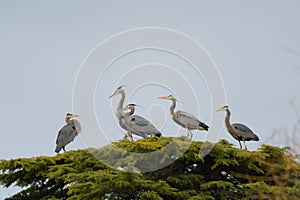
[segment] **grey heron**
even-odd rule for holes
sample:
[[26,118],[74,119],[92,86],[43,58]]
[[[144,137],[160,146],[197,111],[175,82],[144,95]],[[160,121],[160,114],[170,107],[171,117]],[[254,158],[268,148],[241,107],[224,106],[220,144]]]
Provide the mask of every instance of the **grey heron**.
[[244,143],[245,148],[247,151],[247,147],[245,141],[251,141],[251,140],[255,141],[259,141],[259,137],[255,134],[254,134],[252,130],[245,125],[244,124],[236,123],[230,124],[230,119],[231,113],[229,109],[229,106],[224,106],[214,112],[226,111],[225,122],[225,123],[227,130],[231,135],[234,139],[238,140],[238,141],[242,150],[242,146],[240,141],[243,141]]
[[138,115],[133,115],[134,111],[135,113],[135,108],[136,104],[128,104],[125,108],[120,111],[127,111],[129,110],[131,112],[125,113],[126,117],[124,117],[125,121],[125,125],[127,128],[129,132],[129,136],[130,136],[132,140],[132,136],[131,133],[135,133],[136,135],[148,137],[149,136],[155,136],[159,137],[162,135],[155,127],[151,122],[144,118]]
[[127,131],[126,126],[125,128],[124,120],[122,116],[122,113],[119,112],[119,110],[123,109],[124,102],[125,98],[125,92],[123,88],[123,86],[119,86],[112,95],[111,95],[107,98],[111,99],[111,98],[120,94],[121,96],[121,98],[117,106],[116,113],[117,117],[119,120],[119,124],[121,127],[122,128]]
[[117,118],[119,119],[119,123],[120,127],[127,131],[126,135],[125,133],[125,138],[127,138],[127,136],[131,136],[131,140],[132,138],[131,133],[132,135],[132,133],[139,136],[143,137],[144,139],[148,137],[147,135],[143,134],[136,133],[134,132],[130,132],[128,129],[128,125],[125,124],[125,117],[128,117],[128,115],[123,113],[122,111],[125,99],[125,92],[123,88],[125,86],[121,86],[117,88],[113,94],[109,96],[109,100],[110,99],[115,96],[120,95],[121,95],[121,98],[117,106],[116,113]]
[[175,122],[179,125],[187,129],[188,135],[192,140],[193,135],[191,131],[192,130],[204,130],[208,131],[209,126],[202,122],[201,121],[191,114],[183,111],[177,111],[175,112],[174,110],[176,106],[176,99],[171,95],[167,96],[162,96],[158,97],[158,98],[172,101],[172,105],[170,107],[170,113],[173,120]]
[[59,153],[62,148],[65,152],[65,146],[74,140],[74,139],[78,134],[81,130],[80,130],[81,128],[80,123],[76,120],[71,118],[75,118],[80,116],[68,113],[65,118],[65,120],[67,124],[62,128],[60,130],[57,137],[56,144],[55,152],[58,153]]

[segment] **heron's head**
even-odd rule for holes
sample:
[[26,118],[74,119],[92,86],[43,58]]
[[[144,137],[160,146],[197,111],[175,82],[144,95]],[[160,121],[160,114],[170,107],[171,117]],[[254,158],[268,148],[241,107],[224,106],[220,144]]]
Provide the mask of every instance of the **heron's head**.
[[67,113],[66,116],[66,118],[70,119],[74,118],[79,117],[79,115],[71,114],[72,113]]
[[126,111],[135,109],[135,106],[138,106],[135,104],[128,104],[127,106],[122,109],[122,111]]
[[113,94],[108,97],[110,99],[115,96],[121,93],[121,91],[125,91],[123,89],[124,86],[119,86]]
[[229,110],[229,106],[225,105],[226,106],[223,106],[220,108],[214,111],[217,112]]
[[157,98],[161,99],[172,100],[176,100],[173,95],[168,95],[170,96],[160,96]]

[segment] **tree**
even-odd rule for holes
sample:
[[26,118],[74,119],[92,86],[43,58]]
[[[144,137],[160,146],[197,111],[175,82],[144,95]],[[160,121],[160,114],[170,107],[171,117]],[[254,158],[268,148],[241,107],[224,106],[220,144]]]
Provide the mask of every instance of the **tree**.
[[[205,157],[199,157],[199,150],[213,145],[207,142],[192,142],[186,152],[165,168],[145,173],[127,173],[113,168],[132,170],[147,170],[154,163],[159,161],[143,158],[137,161],[132,156],[136,156],[125,152],[151,152],[157,149],[162,149],[167,144],[172,143],[175,147],[161,152],[160,162],[170,162],[170,154],[175,155],[185,143],[185,138],[162,137],[158,138],[154,137],[133,142],[127,141],[120,141],[99,149],[95,149],[71,151],[52,157],[43,156],[32,158],[24,158],[0,161],[0,184],[6,187],[15,184],[23,189],[8,199],[116,199],[195,199],[300,199],[300,164],[289,148],[280,148],[264,144],[259,150],[251,152],[235,148],[225,140],[219,141]],[[114,168],[109,167],[103,164],[95,158],[100,154],[102,159],[110,160]]]

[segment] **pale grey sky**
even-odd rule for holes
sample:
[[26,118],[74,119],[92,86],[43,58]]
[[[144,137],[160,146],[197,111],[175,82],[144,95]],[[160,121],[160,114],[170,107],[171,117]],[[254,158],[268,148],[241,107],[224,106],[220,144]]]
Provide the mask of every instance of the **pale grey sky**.
[[[80,66],[93,48],[108,37],[128,29],[146,27],[161,27],[177,30],[191,37],[204,46],[218,67],[223,79],[227,95],[227,101],[232,111],[232,122],[241,122],[246,124],[261,137],[261,142],[249,142],[249,148],[253,150],[263,143],[285,146],[284,135],[277,135],[278,139],[268,141],[274,129],[290,128],[296,121],[296,117],[288,102],[289,98],[300,102],[299,88],[300,84],[300,2],[295,0],[283,1],[197,1],[155,1],[55,1],[1,1],[0,12],[0,82],[1,95],[0,106],[1,135],[0,146],[0,159],[5,159],[46,155],[54,155],[55,141],[58,131],[64,124],[64,117],[67,112],[72,112],[72,99],[73,85]],[[160,63],[168,60],[163,53],[138,52],[120,61],[119,64],[136,65],[152,62]],[[205,106],[209,99],[205,90],[200,107],[202,119],[208,123],[210,119],[210,107]],[[104,92],[97,90],[96,96],[108,96],[115,88],[113,79]],[[220,138],[225,138],[235,145],[239,145],[224,129]],[[136,101],[147,109],[152,106],[136,95]],[[67,149],[83,148],[78,138]],[[115,141],[118,136],[118,127],[113,126]],[[168,64],[178,64],[176,69],[181,70],[176,58]],[[163,106],[168,109],[169,103],[161,102]],[[204,80],[198,79],[202,86]],[[116,70],[119,63],[115,63]],[[140,114],[146,111],[139,110]]]

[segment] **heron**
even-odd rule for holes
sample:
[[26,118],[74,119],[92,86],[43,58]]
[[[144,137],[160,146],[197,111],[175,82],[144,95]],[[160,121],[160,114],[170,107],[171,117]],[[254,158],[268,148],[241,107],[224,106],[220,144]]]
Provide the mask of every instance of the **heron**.
[[[129,131],[127,127],[129,126],[125,124],[125,117],[127,117],[127,115],[122,112],[123,107],[125,99],[125,92],[123,88],[125,86],[119,86],[115,91],[113,94],[108,97],[110,99],[115,96],[120,95],[121,95],[121,98],[117,106],[116,111],[116,115],[119,120],[119,123],[120,127],[124,129],[124,130],[128,132],[125,134],[125,138],[126,138],[132,134],[132,132],[129,132]],[[143,134],[141,134],[133,132],[133,135],[134,134],[143,137],[144,139],[148,137],[147,135]],[[132,140],[132,135],[131,138]]]
[[60,130],[57,137],[56,144],[55,152],[58,153],[59,153],[62,148],[66,153],[65,146],[67,145],[74,140],[74,139],[78,134],[81,130],[80,122],[74,119],[72,119],[80,116],[78,115],[67,113],[65,119],[65,120],[67,124],[62,128]]
[[244,141],[259,141],[259,137],[249,128],[246,125],[238,123],[230,124],[230,119],[231,113],[229,109],[229,106],[224,106],[219,109],[215,110],[215,112],[225,111],[226,113],[225,119],[225,123],[227,130],[231,135],[234,139],[238,140],[240,147],[241,150],[242,148],[242,146],[240,141],[243,141],[245,148],[246,151],[247,149],[246,142]]
[[174,122],[183,127],[187,129],[188,136],[189,138],[189,135],[191,140],[193,136],[193,133],[190,131],[193,130],[203,130],[208,131],[209,126],[202,122],[194,116],[192,114],[182,111],[177,111],[175,112],[174,110],[176,106],[176,102],[177,100],[171,95],[167,96],[161,96],[157,98],[173,101],[170,107],[170,113],[172,118]]
[[126,126],[125,128],[124,120],[122,116],[122,113],[120,112],[119,111],[123,109],[124,102],[125,98],[125,92],[123,88],[125,86],[119,86],[112,95],[111,95],[107,98],[111,99],[111,98],[120,94],[121,96],[121,98],[117,106],[116,113],[117,117],[119,120],[119,124],[123,129],[127,131]]
[[128,132],[129,130],[129,136],[132,140],[132,136],[131,133],[135,133],[136,135],[143,136],[147,136],[145,137],[151,136],[155,136],[159,137],[162,135],[160,131],[158,131],[152,123],[146,119],[138,115],[133,115],[135,111],[136,104],[129,104],[123,109],[119,111],[129,111],[129,112],[124,114],[127,115],[124,117],[125,121],[125,127],[126,125]]

